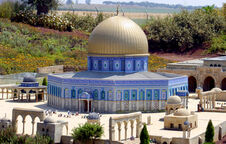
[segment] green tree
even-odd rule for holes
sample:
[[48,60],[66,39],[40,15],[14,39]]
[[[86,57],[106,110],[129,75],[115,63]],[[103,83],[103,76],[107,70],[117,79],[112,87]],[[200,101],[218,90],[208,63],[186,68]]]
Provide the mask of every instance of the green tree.
[[49,10],[53,9],[57,9],[58,5],[59,5],[59,1],[57,0],[24,0],[24,3],[26,3],[37,10],[37,15],[43,14],[47,14],[49,11]]
[[42,82],[42,85],[45,86],[47,86],[47,78],[45,76]]
[[147,129],[146,124],[144,124],[143,128],[140,135],[140,144],[149,144],[150,142],[149,143],[150,139]]
[[202,7],[202,8],[206,13],[210,13],[214,12],[214,10],[215,6],[214,5],[210,6]]
[[0,6],[0,18],[10,18],[14,10],[14,3],[12,2],[3,2]]
[[72,136],[74,141],[78,141],[84,143],[89,143],[93,142],[93,140],[100,138],[101,138],[102,134],[103,136],[104,130],[103,132],[103,127],[98,124],[94,124],[86,123],[85,124],[81,126],[80,124],[79,127],[72,130]]
[[205,142],[209,142],[212,143],[214,139],[213,140],[214,136],[214,128],[211,120],[209,120],[206,130],[205,135]]

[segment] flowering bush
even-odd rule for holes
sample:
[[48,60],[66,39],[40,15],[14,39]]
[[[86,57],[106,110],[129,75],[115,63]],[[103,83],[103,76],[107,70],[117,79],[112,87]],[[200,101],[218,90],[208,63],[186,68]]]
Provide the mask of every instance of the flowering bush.
[[84,31],[91,32],[104,18],[103,14],[101,13],[95,18],[89,15],[85,16],[80,16],[67,13],[64,15],[49,14],[47,15],[37,15],[32,12],[34,11],[20,11],[10,18],[12,19],[10,20],[17,22],[21,22],[27,24],[31,24],[29,25],[44,27],[61,31],[68,31],[70,32],[74,30],[75,29],[83,30]]

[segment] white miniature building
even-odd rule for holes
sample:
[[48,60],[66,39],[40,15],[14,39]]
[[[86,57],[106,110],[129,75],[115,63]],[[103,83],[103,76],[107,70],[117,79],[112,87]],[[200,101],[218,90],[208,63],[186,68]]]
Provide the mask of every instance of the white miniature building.
[[52,117],[51,116],[47,117],[43,122],[38,122],[37,125],[37,133],[40,135],[52,137],[50,138],[52,139],[54,143],[60,143],[61,141],[61,137],[63,133],[63,127],[66,126],[67,132],[68,134],[68,122],[62,121],[57,121]]

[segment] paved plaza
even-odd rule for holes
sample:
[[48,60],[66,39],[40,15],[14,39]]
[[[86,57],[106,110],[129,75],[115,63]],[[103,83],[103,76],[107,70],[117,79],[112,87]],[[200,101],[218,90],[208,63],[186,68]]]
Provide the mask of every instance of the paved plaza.
[[[178,131],[166,130],[163,129],[164,125],[164,121],[160,120],[160,119],[164,117],[165,113],[161,112],[162,113],[146,113],[142,114],[142,122],[147,122],[147,117],[151,115],[151,125],[148,125],[148,130],[150,135],[163,136],[168,138],[175,137],[182,137],[183,133],[182,131]],[[28,108],[33,109],[51,110],[55,111],[56,109],[47,106],[46,102],[31,103],[23,102],[15,102],[12,100],[0,100],[1,109],[0,113],[0,117],[4,117],[6,113],[6,117],[11,119],[12,117],[12,109],[16,107]],[[210,118],[213,122],[213,125],[217,125],[221,123],[226,120],[226,113],[206,112],[196,112],[197,115],[198,113],[198,128],[195,129],[191,131],[191,137],[193,137],[205,132],[207,124]],[[69,134],[71,134],[71,130],[75,127],[77,127],[81,124],[84,124],[87,120],[83,117],[88,114],[80,114],[77,116],[73,115],[70,119],[63,116],[67,116],[67,111],[63,111],[59,110],[57,114],[53,114],[53,117],[57,120],[61,119],[69,122]],[[104,134],[103,139],[108,139],[109,135],[109,118],[115,116],[122,115],[124,114],[102,114],[100,121],[101,125],[103,125],[104,129]],[[196,111],[197,105],[199,101],[200,100],[193,99],[189,99],[189,110]],[[25,131],[26,134],[31,134],[31,119],[28,115],[26,118]],[[18,116],[18,133],[22,133],[22,118]],[[124,140],[124,132],[122,128],[121,135],[122,140]],[[118,139],[117,126],[115,127],[116,131],[116,140]],[[129,138],[131,133],[130,129],[128,129],[128,133],[127,138]],[[58,117],[59,114],[62,114],[62,117]],[[40,121],[38,120],[40,119],[36,118],[36,122]],[[36,131],[36,125],[35,127],[35,133]],[[135,127],[134,129],[134,135],[135,133]],[[65,129],[63,133],[66,133]],[[136,142],[138,142],[137,139]]]

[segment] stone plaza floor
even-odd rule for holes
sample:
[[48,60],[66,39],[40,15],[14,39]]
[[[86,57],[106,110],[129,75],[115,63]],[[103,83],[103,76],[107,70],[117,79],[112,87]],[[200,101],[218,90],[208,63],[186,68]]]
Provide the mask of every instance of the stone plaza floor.
[[[163,129],[164,125],[164,121],[159,120],[164,117],[165,113],[163,112],[161,113],[146,113],[142,114],[142,122],[147,122],[147,117],[151,115],[151,125],[148,125],[147,127],[150,135],[162,136],[170,138],[173,137],[182,137],[183,134],[182,131],[177,131],[165,130]],[[35,109],[49,110],[50,109],[54,111],[57,109],[55,109],[47,106],[46,102],[37,102],[39,103],[33,102],[28,103],[26,102],[18,102],[11,100],[0,100],[0,118],[4,117],[6,113],[6,117],[11,119],[12,117],[12,109],[16,107],[22,108]],[[213,125],[217,125],[222,122],[226,120],[226,113],[206,112],[196,112],[197,115],[198,113],[198,128],[195,129],[191,131],[191,137],[193,137],[202,133],[205,132],[208,121],[211,119],[213,123]],[[75,127],[77,127],[82,124],[83,124],[87,121],[85,117],[84,119],[83,117],[88,114],[80,114],[77,116],[73,116],[70,118],[62,117],[58,117],[58,114],[67,115],[67,111],[57,110],[57,114],[53,114],[53,117],[57,120],[61,120],[68,121],[69,125],[69,134],[71,134],[71,130]],[[104,134],[103,139],[108,139],[109,137],[109,118],[115,116],[122,115],[124,114],[102,114],[102,116],[100,119],[101,126],[102,124],[104,128]],[[199,100],[195,99],[189,99],[189,110],[196,111]],[[28,115],[26,118],[25,131],[26,134],[31,134],[31,119]],[[22,133],[22,117],[18,117],[18,133]],[[124,134],[124,130],[122,127],[121,135],[121,139],[124,140],[125,139]],[[131,132],[128,126],[127,137],[127,139],[129,139],[131,135],[130,136]],[[137,140],[130,142],[127,141],[126,143],[139,143],[139,140],[135,139]],[[116,140],[118,139],[117,126],[115,127],[116,133]],[[63,133],[66,134],[66,128]],[[37,117],[36,122],[38,122],[39,121]],[[134,132],[133,132],[135,135],[135,129],[137,128],[134,128]],[[36,125],[35,127],[35,132],[36,130]]]

